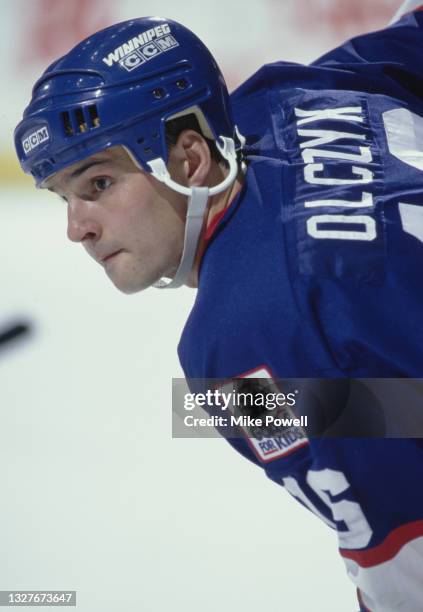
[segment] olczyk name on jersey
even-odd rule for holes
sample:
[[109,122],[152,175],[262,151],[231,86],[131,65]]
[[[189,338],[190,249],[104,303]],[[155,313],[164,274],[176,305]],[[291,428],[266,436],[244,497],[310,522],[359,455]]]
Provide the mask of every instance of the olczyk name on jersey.
[[[367,167],[374,159],[369,145],[361,146],[367,140],[364,132],[365,114],[362,106],[346,106],[335,108],[325,108],[308,110],[300,108],[294,108],[297,119],[296,128],[300,143],[301,156],[304,163],[303,176],[305,183],[316,187],[316,191],[319,195],[318,199],[306,199],[303,206],[314,213],[307,219],[307,234],[314,239],[329,239],[371,241],[377,237],[376,223],[372,213],[374,209],[373,194],[369,191],[361,191],[361,197],[348,199],[344,196],[337,199],[333,198],[334,189],[343,189],[347,186],[370,185],[374,179],[373,171]],[[345,130],[327,129],[331,122],[346,123]],[[323,187],[328,187],[328,197],[321,197]],[[351,213],[352,209],[364,209],[363,214]],[[316,124],[323,123],[326,129],[316,129]],[[332,172],[335,168],[343,171],[341,176]],[[355,131],[347,130],[350,124],[357,126]],[[336,147],[340,142],[347,146]],[[363,134],[358,130],[363,125]],[[350,152],[351,148],[357,152]]]

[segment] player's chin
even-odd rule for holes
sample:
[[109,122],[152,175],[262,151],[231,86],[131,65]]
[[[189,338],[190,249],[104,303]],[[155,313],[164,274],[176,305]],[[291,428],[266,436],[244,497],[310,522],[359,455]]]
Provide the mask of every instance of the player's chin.
[[137,287],[130,285],[119,283],[113,280],[112,281],[114,285],[120,292],[124,294],[129,295],[142,291],[145,287]]
[[116,288],[123,293],[129,295],[142,291],[152,286],[160,277],[160,275],[151,271],[143,270],[137,270],[126,269],[122,270],[114,270],[106,271],[108,276]]

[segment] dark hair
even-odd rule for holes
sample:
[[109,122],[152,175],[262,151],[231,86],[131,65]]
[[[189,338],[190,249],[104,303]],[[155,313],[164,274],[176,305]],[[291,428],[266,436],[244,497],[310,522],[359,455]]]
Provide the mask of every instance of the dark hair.
[[191,113],[183,116],[172,119],[166,122],[166,141],[168,148],[169,148],[175,145],[180,134],[184,130],[190,129],[195,131],[202,135],[209,147],[212,159],[218,163],[223,162],[226,166],[227,163],[220,153],[216,145],[215,141],[204,136],[197,118],[195,114]]

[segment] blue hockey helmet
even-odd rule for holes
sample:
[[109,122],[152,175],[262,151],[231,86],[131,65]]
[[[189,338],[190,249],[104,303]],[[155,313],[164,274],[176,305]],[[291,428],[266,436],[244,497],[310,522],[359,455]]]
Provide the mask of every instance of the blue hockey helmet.
[[60,170],[110,146],[123,145],[143,169],[155,173],[151,162],[158,160],[167,163],[165,121],[192,112],[196,114],[204,135],[217,140],[221,137],[234,141],[234,127],[229,105],[229,96],[223,77],[212,55],[200,39],[184,26],[168,19],[153,17],[145,17],[119,23],[98,32],[81,42],[67,54],[49,66],[33,88],[32,99],[15,131],[16,150],[23,170],[34,176],[37,186]]

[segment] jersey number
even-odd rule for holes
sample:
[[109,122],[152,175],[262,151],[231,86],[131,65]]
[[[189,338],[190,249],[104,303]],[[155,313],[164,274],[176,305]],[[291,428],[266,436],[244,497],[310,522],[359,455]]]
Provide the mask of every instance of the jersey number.
[[[415,114],[404,108],[398,108],[383,113],[383,119],[387,140],[389,150],[392,155],[404,163],[419,170],[423,170],[423,117]],[[421,242],[423,242],[423,206],[399,202],[399,211],[403,229],[407,233],[417,238]]]
[[[353,549],[365,547],[371,539],[372,531],[359,504],[348,500],[333,501],[331,497],[337,496],[349,489],[350,485],[342,472],[330,469],[324,469],[319,471],[309,470],[307,474],[307,483],[328,508],[332,516],[333,521],[327,519],[316,507],[303,491],[295,478],[291,477],[282,478],[283,483],[288,492],[300,501],[327,524],[338,531],[339,545],[343,548]],[[347,529],[342,531],[336,526],[338,521],[343,521]]]

